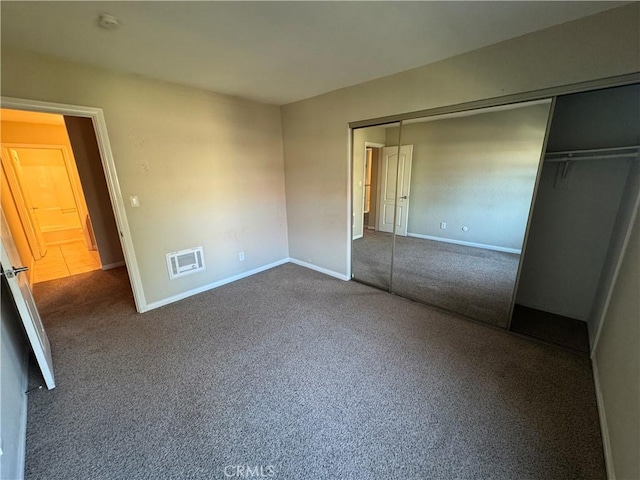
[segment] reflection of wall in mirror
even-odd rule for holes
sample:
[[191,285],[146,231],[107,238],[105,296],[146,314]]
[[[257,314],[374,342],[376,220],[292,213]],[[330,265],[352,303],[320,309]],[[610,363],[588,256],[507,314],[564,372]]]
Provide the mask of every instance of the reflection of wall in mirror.
[[[402,128],[403,144],[414,144],[411,186],[411,205],[408,222],[409,235],[457,243],[462,243],[507,251],[519,252],[522,246],[547,124],[550,102],[517,108],[469,116],[406,124]],[[440,229],[441,222],[446,222],[446,229]]]

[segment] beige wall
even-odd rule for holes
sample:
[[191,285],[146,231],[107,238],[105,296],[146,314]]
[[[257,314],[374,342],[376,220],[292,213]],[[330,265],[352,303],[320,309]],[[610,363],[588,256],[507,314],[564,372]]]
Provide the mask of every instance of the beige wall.
[[[6,96],[103,108],[105,118],[147,303],[158,302],[288,257],[280,108],[204,91],[93,68],[38,55],[2,48],[2,95]],[[165,253],[202,245],[208,270],[171,281],[168,276]],[[140,208],[130,207],[130,195],[139,196]],[[246,261],[238,261],[238,251],[245,251]]]
[[640,393],[640,298],[638,294],[640,290],[640,221],[637,216],[622,263],[609,308],[604,321],[599,341],[593,358],[597,365],[597,372],[601,395],[601,410],[605,413],[613,462],[609,467],[615,471],[615,479],[640,479]]
[[[347,274],[347,259],[349,219],[347,206],[349,185],[348,122],[495,97],[635,72],[640,69],[640,46],[638,42],[640,19],[640,4],[634,4],[508,41],[416,69],[336,91],[282,107],[290,256],[342,274]],[[308,218],[318,219],[310,226]]]
[[92,121],[88,118],[76,117],[65,117],[65,122],[68,134],[74,153],[79,177],[82,183],[85,198],[97,244],[101,263],[105,269],[120,264],[124,261],[123,253],[111,203]]

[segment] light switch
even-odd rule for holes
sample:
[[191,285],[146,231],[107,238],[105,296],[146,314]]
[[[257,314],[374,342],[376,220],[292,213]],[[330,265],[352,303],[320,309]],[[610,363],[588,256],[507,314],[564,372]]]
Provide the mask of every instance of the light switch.
[[136,196],[130,196],[131,206],[134,207],[138,207],[140,206],[138,197]]

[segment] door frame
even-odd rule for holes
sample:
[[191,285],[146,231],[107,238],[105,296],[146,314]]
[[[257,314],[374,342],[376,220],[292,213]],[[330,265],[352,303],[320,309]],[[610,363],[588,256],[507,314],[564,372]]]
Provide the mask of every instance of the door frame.
[[[369,148],[384,148],[385,146],[384,144],[375,142],[365,141],[364,144],[364,163],[365,167],[363,170],[363,183],[362,206],[362,236],[364,236],[364,231],[366,227],[364,223],[364,207],[366,195],[366,186],[365,188],[366,180],[366,172],[367,150]],[[379,197],[376,195],[376,199]],[[377,224],[377,218],[376,220],[376,226]],[[376,181],[377,185],[379,183]],[[361,238],[360,236],[356,238]]]
[[101,108],[56,103],[2,96],[0,102],[3,108],[18,110],[57,114],[88,118],[92,121],[110,199],[129,277],[133,294],[136,310],[141,313],[147,310],[147,303],[145,297],[131,233],[126,213],[124,201],[109,140],[104,114]]

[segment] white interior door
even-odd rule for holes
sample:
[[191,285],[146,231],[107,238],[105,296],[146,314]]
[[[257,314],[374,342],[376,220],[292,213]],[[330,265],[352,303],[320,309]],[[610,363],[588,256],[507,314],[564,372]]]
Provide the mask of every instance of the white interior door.
[[28,283],[26,276],[19,273],[23,267],[5,218],[4,213],[0,210],[1,231],[0,254],[2,273],[6,279],[13,297],[30,343],[48,389],[54,389],[55,383],[50,345]]
[[24,193],[25,199],[29,199],[42,232],[47,232],[59,230],[77,230],[79,236],[82,236],[82,218],[74,190],[72,178],[62,148],[14,148],[10,149],[17,177]]
[[[400,149],[400,159],[398,164],[397,147],[383,147],[380,164],[381,174],[381,192],[378,211],[379,218],[378,227],[380,231],[393,233],[394,206],[397,210],[396,221],[396,235],[407,236],[407,229],[409,205],[412,156],[413,145],[403,145]],[[396,172],[398,176],[397,188],[399,192],[396,196]]]
[[18,175],[15,169],[17,164],[19,168],[19,161],[9,149],[2,149],[2,167],[3,179],[8,183],[2,186],[9,189],[17,210],[34,259],[37,260],[45,256],[47,251],[38,221],[35,214],[35,210],[29,199],[25,194],[19,180]]

